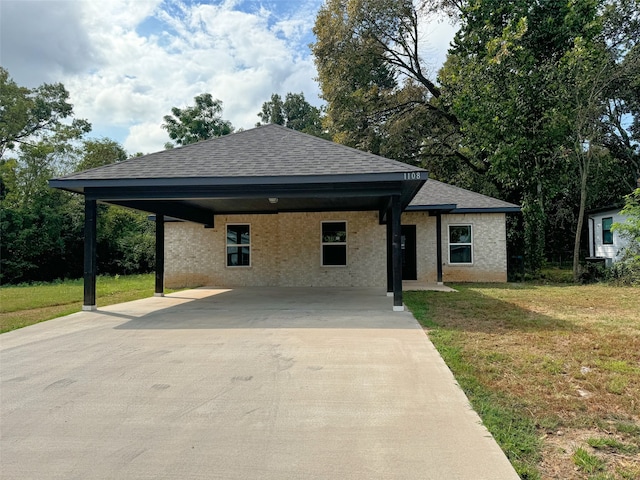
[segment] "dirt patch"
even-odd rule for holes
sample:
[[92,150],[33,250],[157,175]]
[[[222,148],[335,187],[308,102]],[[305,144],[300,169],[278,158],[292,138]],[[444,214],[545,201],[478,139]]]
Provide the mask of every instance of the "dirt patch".
[[583,448],[593,455],[605,461],[607,465],[606,471],[615,472],[618,476],[608,478],[640,478],[640,456],[636,454],[621,453],[605,449],[600,451],[589,446],[588,440],[600,438],[613,439],[622,443],[633,443],[633,439],[615,432],[615,427],[610,430],[592,429],[562,429],[543,435],[543,459],[539,465],[543,480],[582,480],[589,476],[574,463],[572,457],[578,448]]

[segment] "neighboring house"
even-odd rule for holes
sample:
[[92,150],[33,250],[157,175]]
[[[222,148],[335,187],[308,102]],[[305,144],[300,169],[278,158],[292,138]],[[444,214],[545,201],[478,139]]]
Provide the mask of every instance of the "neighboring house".
[[518,206],[428,179],[425,170],[274,125],[267,125],[242,132],[144,156],[49,181],[51,186],[85,194],[85,309],[95,308],[95,255],[96,201],[147,211],[156,215],[157,294],[162,294],[165,285],[172,287],[200,284],[220,286],[385,286],[394,296],[394,309],[402,310],[402,279],[421,282],[464,281],[506,281],[507,267],[505,213],[520,211]]
[[628,242],[625,238],[621,237],[618,232],[611,231],[611,228],[614,223],[625,223],[628,217],[620,214],[622,206],[611,206],[590,211],[588,215],[589,241],[589,252],[591,259],[604,259],[605,265],[609,267],[621,257],[623,248]]

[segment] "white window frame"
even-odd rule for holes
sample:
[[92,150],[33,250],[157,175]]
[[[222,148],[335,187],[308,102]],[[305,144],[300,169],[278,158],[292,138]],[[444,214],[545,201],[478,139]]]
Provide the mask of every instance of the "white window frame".
[[[320,236],[320,263],[321,267],[326,268],[343,268],[347,267],[348,263],[348,222],[345,220],[327,220],[325,221],[321,221]],[[345,227],[345,242],[325,242],[323,236],[323,225],[326,223],[344,223]],[[344,245],[345,251],[345,265],[324,265],[324,246],[329,245],[333,246]]]
[[[252,266],[253,257],[252,252],[252,243],[251,245],[252,232],[251,223],[233,223],[227,223],[225,226],[225,252],[224,250],[225,266],[228,268],[248,268]],[[249,244],[228,244],[228,226],[249,226]],[[249,265],[228,265],[228,247],[249,247]]]
[[[474,239],[473,224],[469,223],[462,223],[458,224],[451,224],[447,225],[448,247],[448,262],[450,265],[461,266],[469,266],[474,264],[475,257],[473,243]],[[471,262],[451,262],[451,245],[458,246],[470,246],[471,258]],[[451,227],[469,227],[471,236],[471,241],[469,242],[451,243]]]

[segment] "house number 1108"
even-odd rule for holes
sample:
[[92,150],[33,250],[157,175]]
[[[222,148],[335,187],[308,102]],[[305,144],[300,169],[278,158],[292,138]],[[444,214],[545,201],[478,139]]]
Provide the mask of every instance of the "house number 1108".
[[417,180],[421,179],[421,172],[405,172],[404,175],[404,179],[407,180]]

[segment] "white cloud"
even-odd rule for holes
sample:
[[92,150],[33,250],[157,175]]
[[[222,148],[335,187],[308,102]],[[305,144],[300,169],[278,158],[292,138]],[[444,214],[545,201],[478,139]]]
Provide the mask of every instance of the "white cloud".
[[144,122],[146,123],[137,124],[130,127],[128,135],[123,146],[130,154],[143,153],[151,153],[162,149],[165,143],[169,141],[166,131],[160,128],[159,124],[155,122]]
[[[318,103],[318,87],[314,80],[316,73],[307,48],[299,43],[305,31],[310,31],[314,18],[308,14],[309,8],[318,8],[321,0],[313,0],[308,4],[289,4],[306,10],[283,14],[257,3],[249,10],[239,2],[229,1],[206,4],[156,0],[58,1],[43,2],[27,1],[32,17],[39,8],[39,22],[31,22],[17,9],[26,3],[3,0],[2,15],[10,10],[17,25],[27,25],[32,32],[53,19],[55,24],[40,41],[46,44],[64,44],[67,48],[59,51],[52,47],[41,53],[10,48],[16,53],[7,66],[17,83],[26,84],[15,72],[31,70],[30,87],[46,81],[62,81],[70,93],[76,116],[90,120],[98,132],[128,130],[126,137],[118,138],[130,152],[161,150],[168,137],[161,127],[163,116],[169,113],[172,106],[192,105],[194,96],[207,91],[224,102],[223,117],[230,120],[237,128],[250,128],[255,124],[261,105],[273,92],[304,91],[310,102]],[[56,79],[36,67],[42,58],[50,62],[47,71],[55,72]],[[82,52],[72,51],[73,39],[82,39]],[[68,15],[67,23],[62,22],[60,11]],[[13,39],[20,37],[17,31],[11,34]]]
[[78,3],[65,1],[23,0],[1,0],[0,5],[0,58],[3,67],[7,68],[15,81],[20,84],[32,88],[45,82],[54,83],[69,75],[74,75],[101,61],[99,50],[94,47],[83,25]]
[[[236,128],[250,128],[258,121],[257,112],[272,93],[303,92],[309,102],[319,105],[319,88],[315,80],[317,73],[307,45],[313,40],[311,32],[321,0],[203,1],[150,0],[1,0],[0,4],[2,63],[18,83],[33,87],[44,82],[61,81],[69,91],[76,116],[90,120],[98,134],[107,135],[111,132],[131,152],[161,150],[168,137],[160,125],[173,106],[193,105],[193,97],[206,91],[223,101],[223,117],[231,121]],[[426,48],[436,50],[443,48],[437,42],[448,34],[436,33],[427,38]]]

